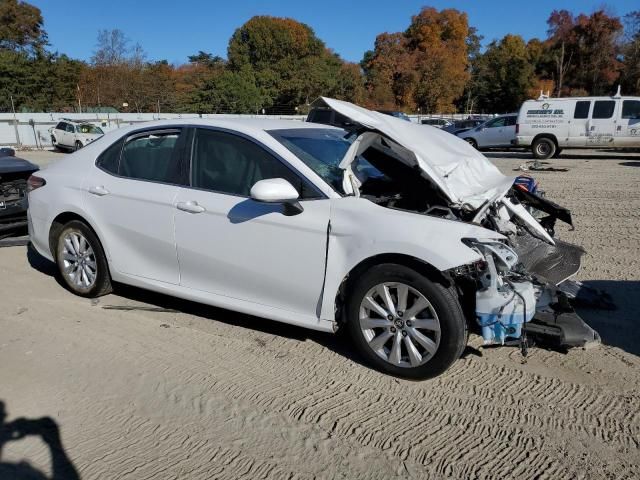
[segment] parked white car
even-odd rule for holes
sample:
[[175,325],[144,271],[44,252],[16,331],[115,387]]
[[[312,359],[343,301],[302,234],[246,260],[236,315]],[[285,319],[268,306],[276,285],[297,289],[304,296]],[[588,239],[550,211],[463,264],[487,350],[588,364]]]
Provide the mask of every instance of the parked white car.
[[104,135],[103,129],[90,123],[82,122],[78,122],[71,120],[63,120],[50,129],[51,141],[54,148],[74,151],[80,149]]
[[559,294],[553,286],[575,273],[579,264],[565,262],[551,270],[534,259],[527,269],[520,264],[517,251],[541,248],[559,257],[578,248],[554,240],[550,234],[555,217],[570,221],[570,214],[554,204],[551,223],[541,225],[524,209],[528,199],[512,190],[513,178],[502,175],[483,155],[452,135],[329,98],[317,102],[349,119],[357,129],[351,132],[325,125],[261,119],[166,120],[119,129],[31,177],[29,184],[29,226],[32,245],[45,257],[57,263],[62,280],[76,294],[92,298],[110,292],[115,281],[316,330],[332,332],[345,325],[362,355],[374,366],[387,373],[412,378],[428,378],[443,372],[460,356],[466,344],[469,327],[480,323],[486,343],[503,343],[506,338],[520,338],[523,324],[540,312],[554,313],[554,327],[565,312],[553,312]]
[[531,148],[533,154],[536,158],[543,159],[557,156],[563,148],[640,148],[640,97],[623,97],[619,95],[611,97],[603,97],[541,98],[524,102],[519,112],[515,145]]
[[499,115],[498,116],[481,124],[474,128],[459,133],[456,135],[465,140],[475,148],[479,149],[488,148],[508,148],[512,147],[516,136],[516,128],[517,114]]

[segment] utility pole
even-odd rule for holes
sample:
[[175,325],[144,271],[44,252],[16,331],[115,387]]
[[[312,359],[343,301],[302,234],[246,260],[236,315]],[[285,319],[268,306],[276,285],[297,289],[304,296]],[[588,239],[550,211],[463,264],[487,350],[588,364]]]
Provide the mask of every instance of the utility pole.
[[17,144],[19,148],[21,145],[21,143],[19,134],[18,123],[15,110],[14,101],[11,93],[10,97],[12,109],[14,120],[14,126]]
[[80,88],[78,83],[77,86],[77,91],[78,109],[78,113],[82,113],[81,103],[80,92]]

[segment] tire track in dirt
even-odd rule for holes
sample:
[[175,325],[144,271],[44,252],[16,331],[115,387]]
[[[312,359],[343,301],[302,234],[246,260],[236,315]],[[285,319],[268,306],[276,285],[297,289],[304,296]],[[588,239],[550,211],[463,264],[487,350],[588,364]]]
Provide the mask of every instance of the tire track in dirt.
[[[637,449],[637,412],[625,412],[623,407],[627,401],[602,391],[522,372],[477,361],[454,368],[452,374],[433,383],[428,391],[409,387],[415,397],[408,402],[405,398],[392,414],[384,416],[390,405],[397,405],[399,397],[406,396],[407,386],[385,381],[385,392],[379,391],[379,377],[365,374],[354,387],[353,383],[336,382],[334,371],[319,372],[308,365],[305,356],[292,360],[284,369],[276,362],[261,362],[259,374],[246,375],[264,351],[251,352],[247,363],[225,362],[219,345],[215,366],[226,373],[223,377],[215,376],[207,380],[207,389],[223,392],[226,397],[256,405],[267,411],[283,413],[291,420],[321,425],[332,433],[356,440],[363,445],[389,452],[394,456],[431,467],[440,475],[460,463],[454,474],[469,475],[470,471],[463,455],[458,458],[451,450],[467,452],[479,447],[485,454],[486,462],[475,462],[473,476],[489,472],[507,475],[519,456],[527,452],[536,452],[538,457],[528,461],[547,465],[547,469],[561,471],[561,462],[554,460],[556,453],[536,432],[540,430],[562,432],[563,440],[551,443],[559,448],[565,440],[583,436],[589,442],[600,442],[603,449]],[[179,392],[172,392],[167,401],[189,406],[194,400],[182,397]],[[533,407],[537,404],[554,408],[554,415],[538,415]],[[285,383],[282,376],[309,381],[309,371],[314,374],[313,382]],[[500,459],[500,464],[509,465],[509,470],[502,471],[488,459]],[[189,380],[188,370],[172,373]],[[171,358],[171,351],[164,351],[161,358]],[[239,351],[241,347],[224,345],[234,351]],[[564,474],[577,474],[579,470],[567,470]],[[500,418],[503,425],[496,425],[494,418]],[[464,433],[462,445],[455,442]],[[510,381],[518,373],[522,374],[517,381]],[[424,421],[427,428],[419,426]]]

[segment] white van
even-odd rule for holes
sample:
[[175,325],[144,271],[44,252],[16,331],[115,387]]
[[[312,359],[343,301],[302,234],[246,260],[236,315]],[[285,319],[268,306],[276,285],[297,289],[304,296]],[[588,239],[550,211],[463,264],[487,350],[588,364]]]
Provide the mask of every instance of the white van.
[[535,158],[544,159],[557,156],[563,148],[625,148],[640,147],[640,97],[622,97],[618,94],[612,97],[594,97],[548,98],[542,96],[538,99],[525,101],[519,111],[514,145],[530,147]]

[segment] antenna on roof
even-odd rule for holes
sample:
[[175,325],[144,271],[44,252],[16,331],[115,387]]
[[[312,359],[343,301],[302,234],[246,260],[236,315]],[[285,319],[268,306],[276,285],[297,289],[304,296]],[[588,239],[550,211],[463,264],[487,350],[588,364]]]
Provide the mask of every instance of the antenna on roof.
[[619,83],[616,94],[612,97],[615,98],[621,98],[621,86]]

